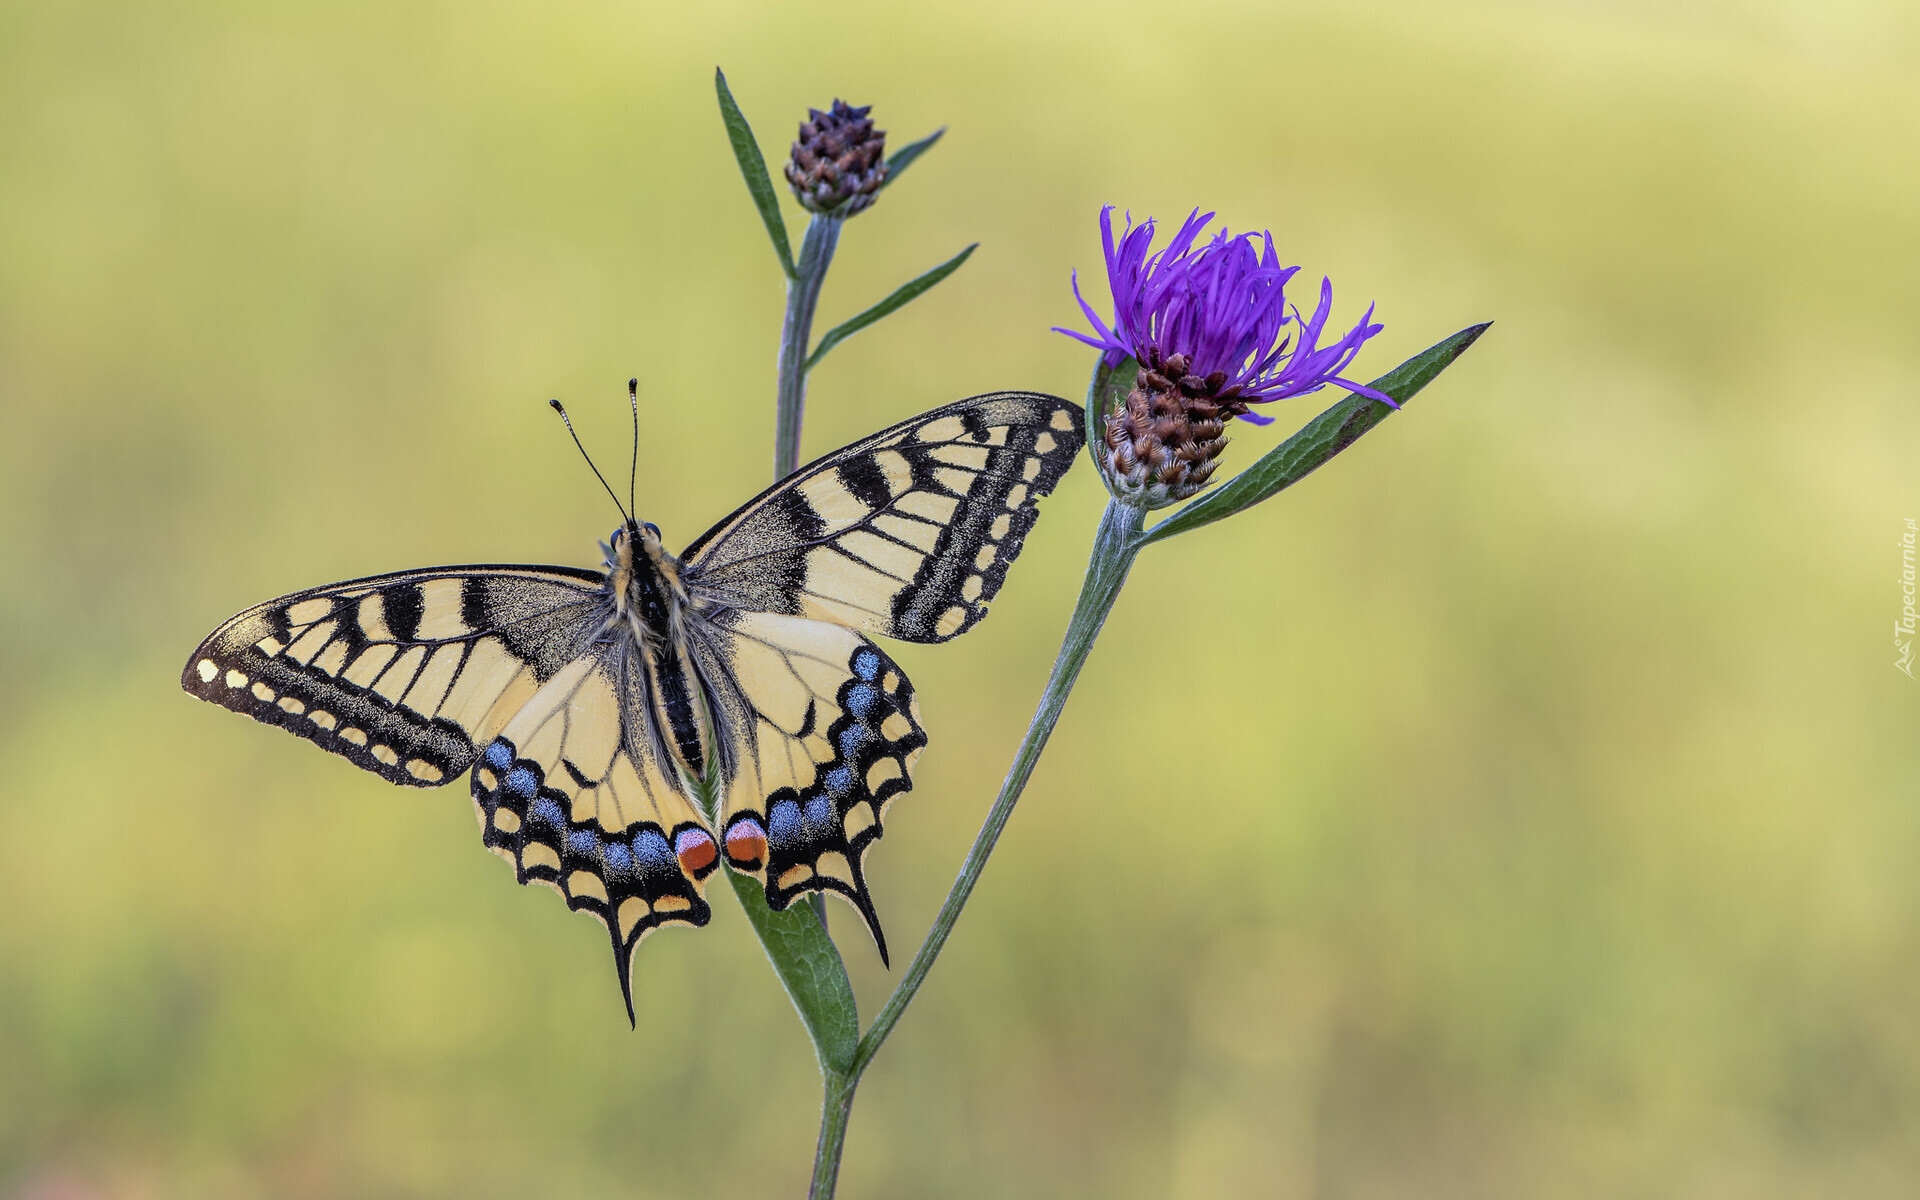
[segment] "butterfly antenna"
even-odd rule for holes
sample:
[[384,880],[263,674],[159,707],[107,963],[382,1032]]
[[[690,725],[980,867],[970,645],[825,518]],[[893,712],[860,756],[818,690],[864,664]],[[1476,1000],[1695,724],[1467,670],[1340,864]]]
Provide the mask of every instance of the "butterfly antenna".
[[628,524],[632,524],[633,519],[628,509],[620,505],[617,495],[607,482],[584,448],[561,402],[556,398],[549,401],[550,405],[560,416],[580,452],[622,514]]
[[629,511],[636,510],[635,495],[637,476],[637,466],[639,431],[637,407],[637,378],[629,379],[630,406],[632,410],[633,428],[633,452],[630,476]]

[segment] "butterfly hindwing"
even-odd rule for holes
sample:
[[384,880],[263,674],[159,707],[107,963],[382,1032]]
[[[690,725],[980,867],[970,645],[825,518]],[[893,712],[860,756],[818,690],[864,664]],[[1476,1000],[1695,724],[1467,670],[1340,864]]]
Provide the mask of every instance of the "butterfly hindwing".
[[729,864],[762,880],[769,906],[779,911],[807,891],[833,891],[850,901],[867,924],[884,959],[886,946],[864,877],[864,854],[881,835],[890,802],[911,788],[911,770],[927,740],[912,687],[896,663],[863,635],[842,626],[785,615],[733,612],[720,616],[703,673],[717,682],[714,702],[733,748],[732,773],[725,791],[720,829]]
[[705,820],[685,794],[648,721],[643,674],[634,670],[638,657],[605,645],[563,667],[480,751],[470,786],[486,845],[515,866],[518,881],[552,886],[572,909],[595,916],[608,929],[631,1018],[631,958],[641,939],[665,923],[705,926],[711,915],[702,884],[718,863],[717,845]]
[[189,693],[283,728],[397,784],[439,786],[469,769],[477,741],[492,735],[542,684],[578,655],[595,630],[603,576],[569,569],[489,566],[415,571],[365,578],[284,596],[236,615],[209,635],[188,661],[181,682]]
[[810,617],[901,640],[938,643],[959,635],[982,618],[1037,515],[1036,500],[1051,491],[1084,443],[1082,411],[1067,401],[1035,393],[1007,392],[976,397],[938,408],[820,459],[750,502],[692,545],[685,554],[689,585],[723,604],[760,611]]

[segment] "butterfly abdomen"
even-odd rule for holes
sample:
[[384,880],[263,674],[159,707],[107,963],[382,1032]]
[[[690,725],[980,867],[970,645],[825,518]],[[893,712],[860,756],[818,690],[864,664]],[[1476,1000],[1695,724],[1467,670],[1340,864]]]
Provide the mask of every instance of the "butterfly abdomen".
[[705,731],[695,704],[691,686],[692,668],[684,645],[675,643],[650,658],[649,667],[661,712],[666,718],[674,752],[692,777],[704,777],[706,760]]
[[663,549],[656,527],[632,523],[615,533],[609,582],[618,612],[623,616],[646,661],[649,694],[655,699],[673,755],[692,778],[704,777],[708,755],[708,731],[704,728],[694,692],[696,678],[686,643],[689,596],[680,581],[678,562]]

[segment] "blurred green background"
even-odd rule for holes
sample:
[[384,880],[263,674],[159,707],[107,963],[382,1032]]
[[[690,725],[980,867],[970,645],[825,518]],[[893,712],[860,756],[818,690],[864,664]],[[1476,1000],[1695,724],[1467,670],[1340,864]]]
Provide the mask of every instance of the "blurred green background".
[[[723,141],[709,80],[719,62],[776,161],[808,104],[869,102],[896,145],[946,123],[949,137],[847,232],[821,314],[831,324],[973,240],[983,247],[949,283],[831,356],[812,381],[809,456],[945,400],[1008,385],[1081,396],[1091,355],[1046,327],[1075,320],[1067,272],[1098,272],[1098,206],[1169,218],[1213,207],[1233,229],[1272,227],[1283,257],[1334,278],[1340,319],[1375,301],[1387,328],[1355,369],[1365,379],[1471,321],[1499,323],[1403,416],[1274,504],[1145,555],[958,935],[860,1093],[843,1180],[846,1197],[1896,1197],[1920,1178],[1920,685],[1893,669],[1900,535],[1918,508],[1920,17],[1904,2],[1075,5],[159,4],[29,1],[0,6],[0,1160],[0,1194],[24,1199],[799,1195],[815,1138],[817,1076],[796,1020],[724,887],[708,930],[666,932],[641,952],[630,1033],[601,931],[482,851],[464,791],[406,792],[180,693],[179,665],[215,622],[258,599],[331,579],[446,561],[594,563],[614,515],[542,402],[561,395],[603,458],[625,457],[627,376],[644,380],[641,510],[681,545],[766,482],[781,281]],[[890,646],[916,680],[934,741],[871,869],[900,962],[923,933],[998,782],[1057,647],[1102,496],[1084,466],[1054,496],[991,620],[958,647]],[[894,980],[840,916],[855,986],[870,1013]],[[1287,431],[1240,430],[1234,465]]]

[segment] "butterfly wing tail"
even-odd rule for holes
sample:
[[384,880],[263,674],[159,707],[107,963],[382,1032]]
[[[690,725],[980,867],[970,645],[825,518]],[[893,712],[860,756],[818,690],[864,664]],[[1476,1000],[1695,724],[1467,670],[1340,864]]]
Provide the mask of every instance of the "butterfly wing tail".
[[859,913],[885,962],[886,943],[864,872],[864,855],[883,832],[883,819],[893,800],[911,789],[911,770],[927,741],[911,684],[895,662],[869,640],[851,629],[801,618],[752,613],[731,613],[713,623],[722,634],[703,656],[703,672],[719,674],[723,736],[731,738],[736,769],[726,788],[720,830],[728,864],[761,880],[769,906],[778,912],[809,891],[837,893]]

